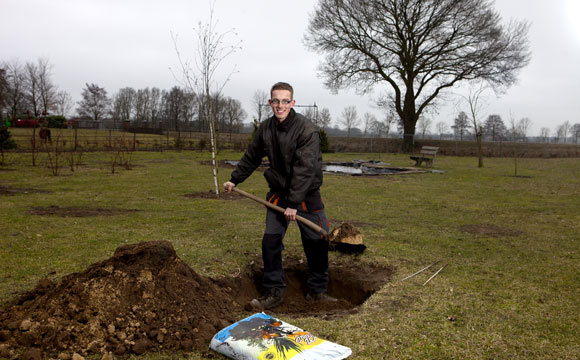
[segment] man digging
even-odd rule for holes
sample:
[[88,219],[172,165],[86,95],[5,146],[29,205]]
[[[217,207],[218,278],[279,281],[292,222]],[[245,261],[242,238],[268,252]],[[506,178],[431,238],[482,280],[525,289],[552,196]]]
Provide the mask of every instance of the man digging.
[[[290,221],[295,221],[297,214],[328,230],[328,224],[320,192],[322,181],[322,157],[320,147],[320,135],[318,129],[306,118],[292,109],[295,103],[292,85],[279,81],[271,87],[269,104],[275,114],[261,123],[253,139],[239,163],[231,175],[231,179],[223,184],[225,191],[230,192],[238,184],[246,180],[262,162],[262,158],[267,157],[271,166],[264,173],[270,189],[266,197],[268,201],[286,209],[282,214],[267,207],[266,226],[262,241],[262,255],[264,266],[264,276],[262,282],[264,290],[264,295],[251,301],[250,306],[257,311],[261,311],[279,306],[283,301],[283,293],[286,287],[282,263],[283,239]],[[309,291],[305,298],[309,301],[322,301],[333,302],[338,301],[327,294],[328,282],[328,242],[323,236],[298,221],[298,224],[310,274],[307,283]]]

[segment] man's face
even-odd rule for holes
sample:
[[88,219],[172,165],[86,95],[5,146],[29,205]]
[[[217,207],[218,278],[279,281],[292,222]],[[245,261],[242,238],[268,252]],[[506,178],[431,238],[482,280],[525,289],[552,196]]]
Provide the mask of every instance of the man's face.
[[291,92],[287,90],[274,90],[271,95],[271,99],[268,101],[271,107],[274,114],[280,122],[284,121],[287,117],[292,107],[294,106],[295,102],[292,98]]

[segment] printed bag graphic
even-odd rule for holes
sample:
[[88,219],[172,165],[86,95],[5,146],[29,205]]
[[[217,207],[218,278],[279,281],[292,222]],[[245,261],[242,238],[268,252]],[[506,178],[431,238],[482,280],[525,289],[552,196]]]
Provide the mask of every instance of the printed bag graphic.
[[350,348],[321,339],[299,328],[263,313],[257,313],[223,329],[214,336],[210,344],[211,349],[233,359],[240,360],[304,360],[308,359],[331,360],[338,360],[347,358],[352,353]]

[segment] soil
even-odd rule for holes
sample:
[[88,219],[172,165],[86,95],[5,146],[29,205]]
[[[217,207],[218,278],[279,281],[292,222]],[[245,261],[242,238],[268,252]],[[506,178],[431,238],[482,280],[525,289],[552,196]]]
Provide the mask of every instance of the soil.
[[124,214],[139,211],[132,209],[110,209],[96,208],[74,207],[61,207],[54,205],[46,207],[32,207],[28,212],[28,214],[35,215],[42,215],[66,217],[79,217],[102,216],[111,216]]
[[4,186],[0,185],[0,196],[4,195],[5,196],[15,195],[19,194],[38,193],[49,193],[49,191],[36,189],[28,188],[16,188],[8,186]]
[[206,192],[199,192],[186,194],[182,195],[183,197],[190,198],[210,199],[219,200],[239,200],[243,199],[243,197],[232,192],[226,193],[224,191],[220,191],[220,193],[219,198],[216,197],[215,190],[210,190]]
[[[0,308],[0,357],[15,358],[69,358],[73,352],[86,356],[93,354],[113,354],[119,356],[156,351],[175,351],[206,350],[211,339],[218,331],[248,314],[243,305],[259,295],[262,264],[257,260],[252,262],[237,276],[213,280],[199,275],[178,257],[169,241],[154,241],[120,246],[110,259],[90,265],[85,271],[68,275],[56,283],[46,279],[41,280],[35,288]],[[268,312],[282,318],[285,313],[300,316],[313,316],[329,319],[351,313],[392,277],[393,269],[356,263],[345,265],[331,264],[329,294],[340,299],[335,303],[309,303],[304,299],[307,268],[301,259],[285,259],[287,286],[282,306]]]
[[479,235],[497,238],[511,236],[519,236],[523,234],[522,231],[501,227],[495,225],[487,224],[471,224],[469,225],[464,225],[460,227],[460,231],[466,232],[473,235]]

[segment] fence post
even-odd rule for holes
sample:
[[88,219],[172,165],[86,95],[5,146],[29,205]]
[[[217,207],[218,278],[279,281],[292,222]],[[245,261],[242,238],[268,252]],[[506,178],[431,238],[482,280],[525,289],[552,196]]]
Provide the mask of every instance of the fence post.
[[75,125],[74,130],[74,151],[78,150],[77,149],[78,143],[78,139],[77,128]]

